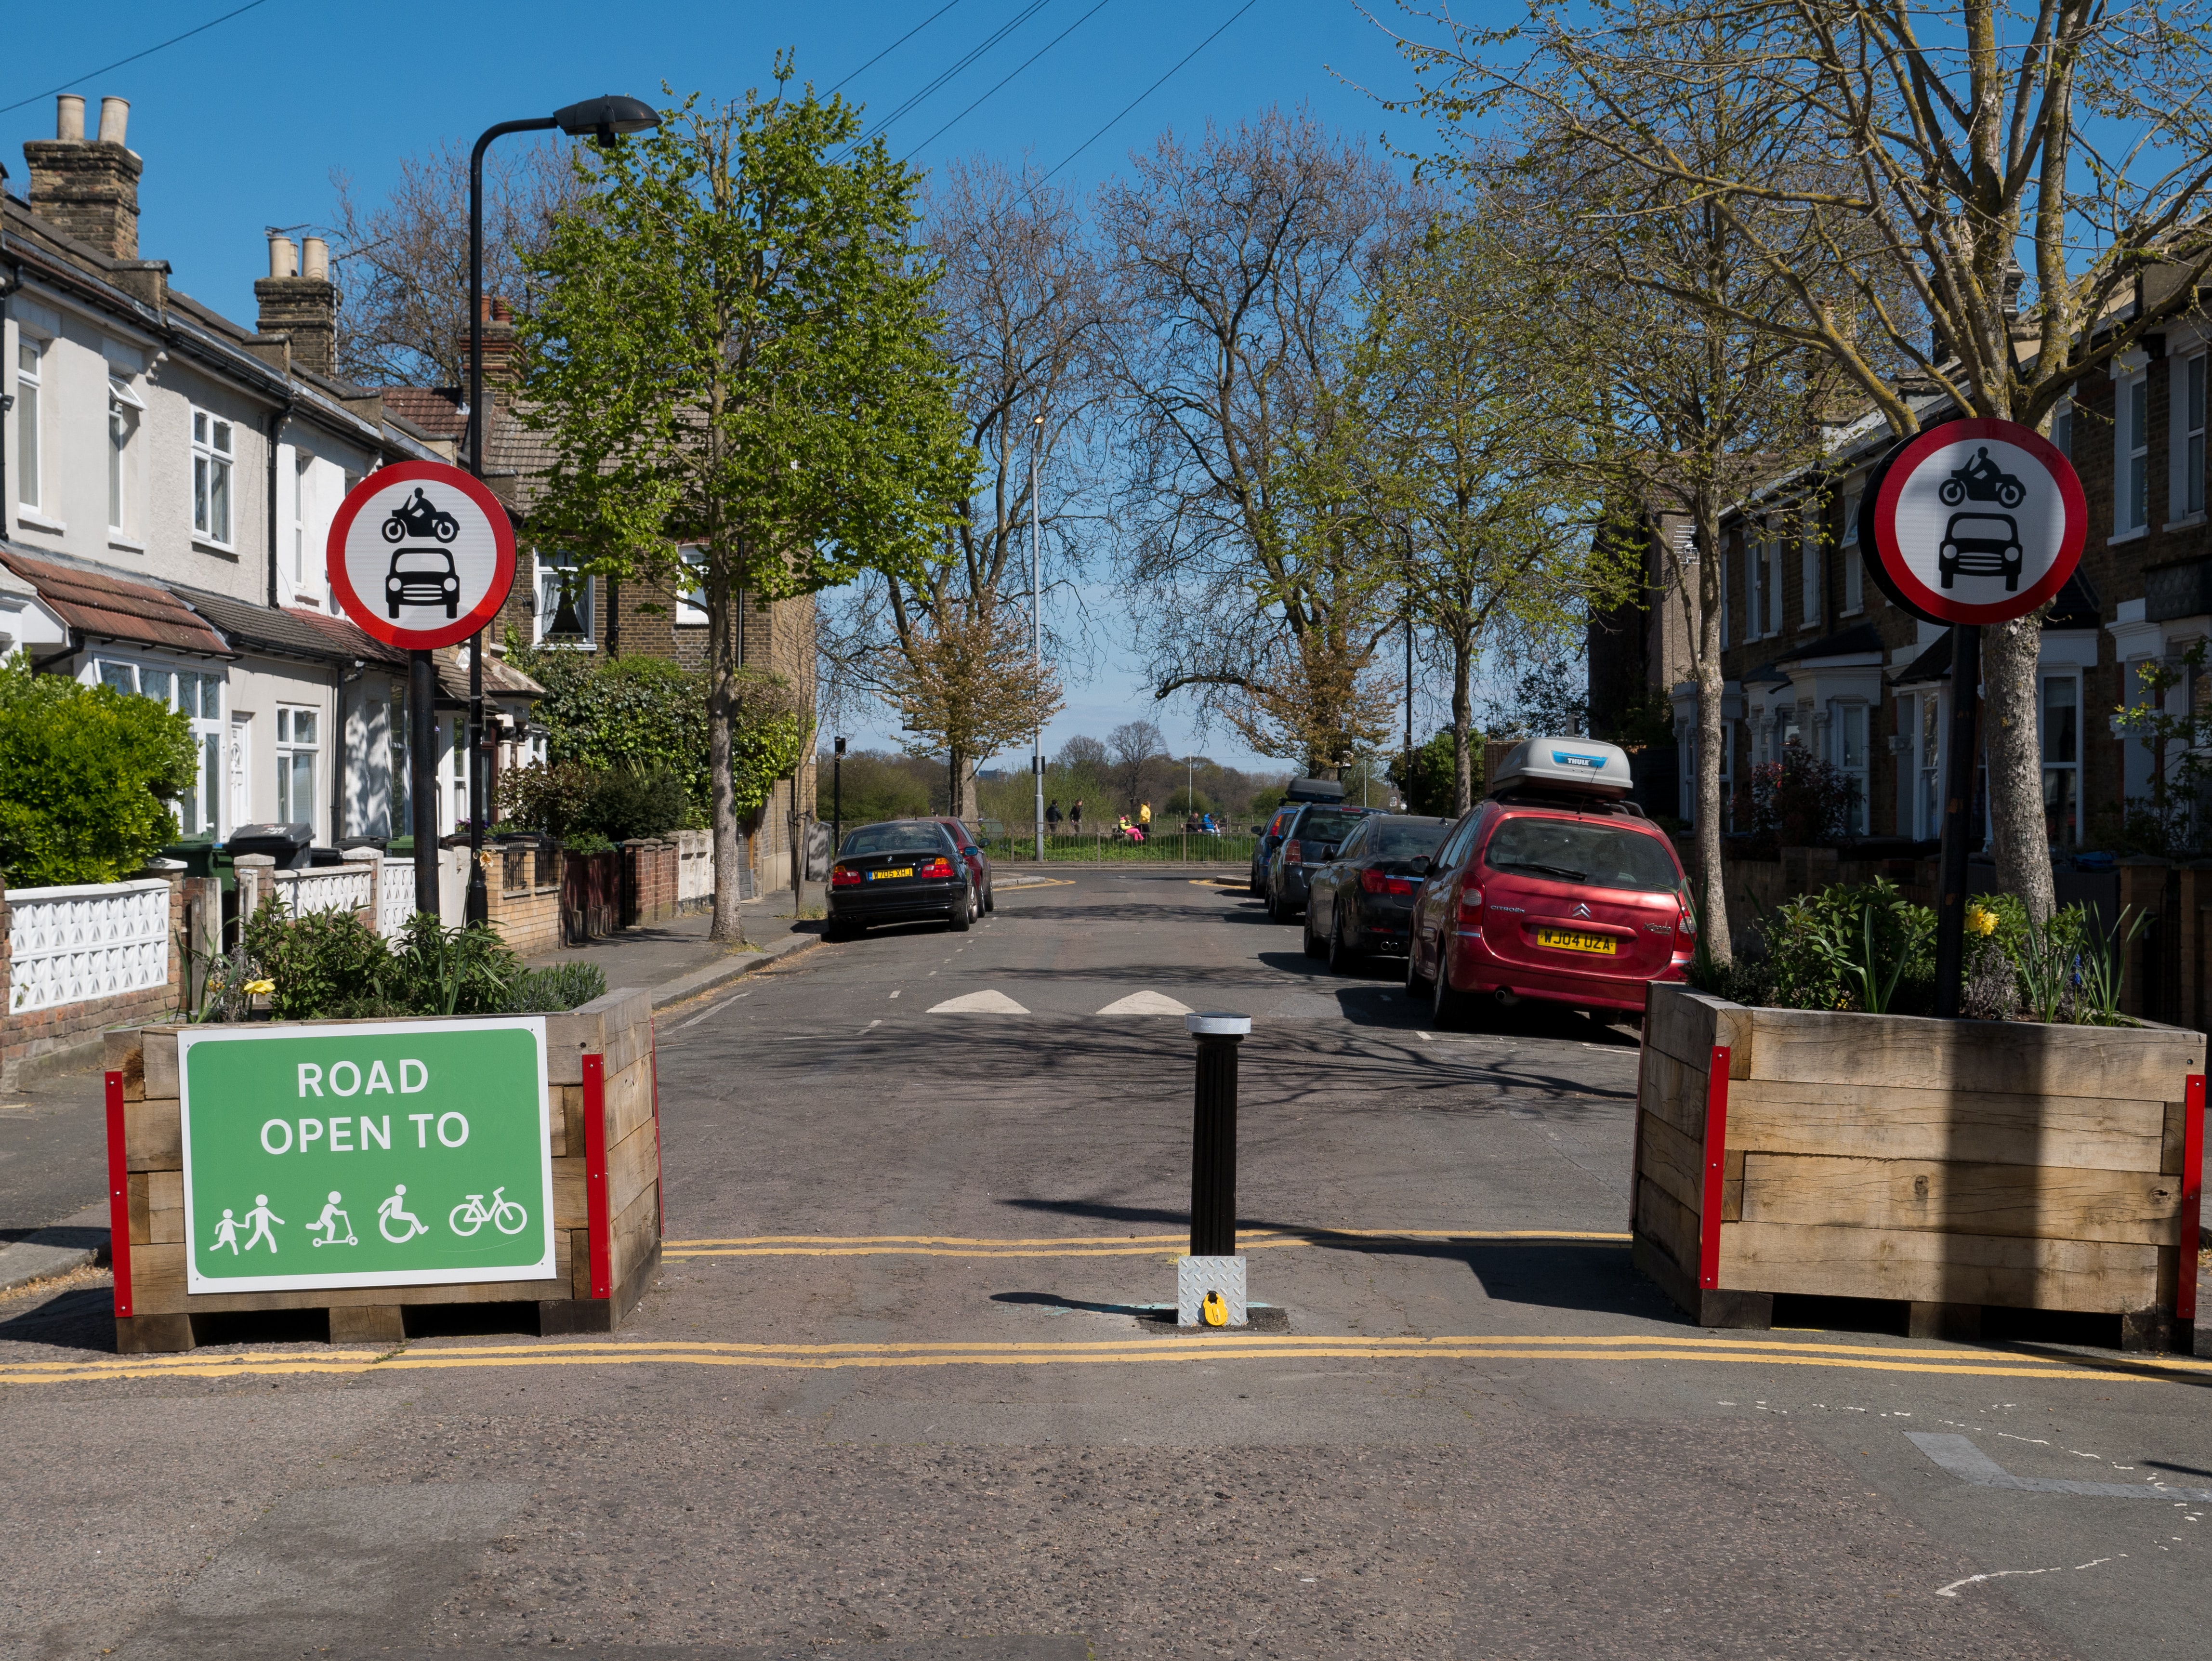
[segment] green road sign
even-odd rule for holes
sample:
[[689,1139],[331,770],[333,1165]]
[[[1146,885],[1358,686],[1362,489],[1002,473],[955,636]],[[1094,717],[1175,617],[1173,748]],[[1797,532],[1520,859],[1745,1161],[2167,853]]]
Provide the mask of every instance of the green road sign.
[[543,1018],[515,1017],[450,1021],[283,1026],[180,1033],[179,1040],[188,1292],[200,1293],[546,1280],[555,1275],[551,1171]]

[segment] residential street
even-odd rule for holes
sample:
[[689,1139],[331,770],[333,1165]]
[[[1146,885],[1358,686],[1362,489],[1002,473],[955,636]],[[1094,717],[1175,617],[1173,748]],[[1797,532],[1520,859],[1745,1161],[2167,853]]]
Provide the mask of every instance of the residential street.
[[[1390,959],[1337,981],[1222,879],[1124,868],[1000,891],[997,910],[964,935],[918,924],[803,952],[659,1015],[667,1238],[658,1284],[613,1336],[423,1335],[388,1354],[295,1339],[115,1359],[106,1275],[90,1269],[0,1302],[0,1486],[8,1494],[0,1653],[25,1658],[535,1652],[953,1660],[991,1657],[2154,1657],[2192,1653],[2212,1613],[2202,1518],[2212,1506],[2211,1364],[2023,1340],[1964,1346],[1844,1328],[1700,1332],[1631,1267],[1626,1237],[1634,1034],[1517,1014],[1477,1035],[1425,1031]],[[1189,1200],[1192,1046],[1178,1015],[1100,1013],[1145,993],[1255,1018],[1243,1052],[1239,1214],[1253,1300],[1287,1311],[1288,1330],[1178,1337],[1138,1317],[1171,1298]],[[0,1116],[9,1152],[34,1122]],[[2128,1492],[2037,1490],[2037,1478]]]

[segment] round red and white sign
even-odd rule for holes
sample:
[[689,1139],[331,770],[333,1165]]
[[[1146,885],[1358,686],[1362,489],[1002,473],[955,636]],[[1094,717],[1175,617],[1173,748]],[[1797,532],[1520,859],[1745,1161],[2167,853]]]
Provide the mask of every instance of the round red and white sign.
[[1892,599],[1917,616],[1937,623],[1982,624],[2005,621],[2031,612],[2057,593],[2078,564],[2086,538],[2087,505],[2079,478],[2063,454],[2031,429],[2007,421],[1969,418],[1932,428],[1900,445],[1881,465],[1863,513],[1876,557],[1869,569]]
[[457,467],[437,462],[410,462],[373,472],[347,496],[333,521],[327,545],[327,571],[333,591],[347,615],[374,637],[401,648],[424,649],[452,644],[474,634],[495,618],[513,587],[517,559],[511,523],[503,507],[482,483]]

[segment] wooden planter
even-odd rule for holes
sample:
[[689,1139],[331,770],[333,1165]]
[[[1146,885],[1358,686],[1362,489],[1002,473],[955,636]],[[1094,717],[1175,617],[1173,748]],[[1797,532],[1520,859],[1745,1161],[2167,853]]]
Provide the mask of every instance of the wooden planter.
[[206,1335],[194,1333],[196,1317],[245,1311],[325,1310],[331,1342],[397,1342],[404,1335],[404,1311],[408,1305],[534,1302],[541,1335],[612,1330],[635,1305],[659,1258],[661,1227],[656,1061],[649,995],[617,989],[569,1013],[544,1016],[553,1181],[555,1280],[202,1293],[186,1292],[177,1026],[152,1026],[108,1034],[106,1086],[110,1201],[118,1352],[188,1350]]
[[1639,1069],[1632,1227],[1637,1265],[1704,1326],[1766,1328],[1778,1293],[1902,1301],[1914,1335],[1972,1335],[1984,1305],[2118,1314],[2125,1348],[2189,1348],[2194,1318],[2206,1039],[2200,1032],[2145,1024],[2122,1028],[1960,1021],[1740,1007],[1673,983],[1651,987]]

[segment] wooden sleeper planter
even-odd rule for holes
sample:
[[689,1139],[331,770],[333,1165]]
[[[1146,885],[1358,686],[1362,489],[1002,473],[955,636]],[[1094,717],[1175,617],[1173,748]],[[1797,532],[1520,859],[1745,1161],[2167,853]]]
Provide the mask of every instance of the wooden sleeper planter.
[[[198,1318],[239,1312],[324,1310],[331,1342],[392,1342],[404,1336],[404,1309],[428,1305],[534,1302],[541,1334],[612,1330],[635,1305],[659,1258],[661,1226],[656,1062],[650,997],[641,991],[616,990],[568,1013],[544,1016],[548,1141],[551,1171],[553,1278],[232,1291],[189,1291],[178,1036],[209,1027],[152,1026],[108,1034],[106,1086],[109,1177],[118,1348],[121,1354],[191,1349]],[[304,1035],[371,1025],[450,1029],[460,1023],[457,1022],[252,1024],[255,1032]],[[364,1210],[352,1213],[356,1231],[375,1222]]]
[[2189,1349],[2194,1325],[2206,1038],[2197,1031],[2142,1023],[2124,1028],[1980,1022],[1742,1007],[1673,983],[1651,987],[1640,1056],[1632,1227],[1636,1263],[1703,1326],[1766,1328],[1777,1293],[1902,1301],[1913,1335],[1972,1336],[1985,1305],[2118,1315],[2124,1348]]

